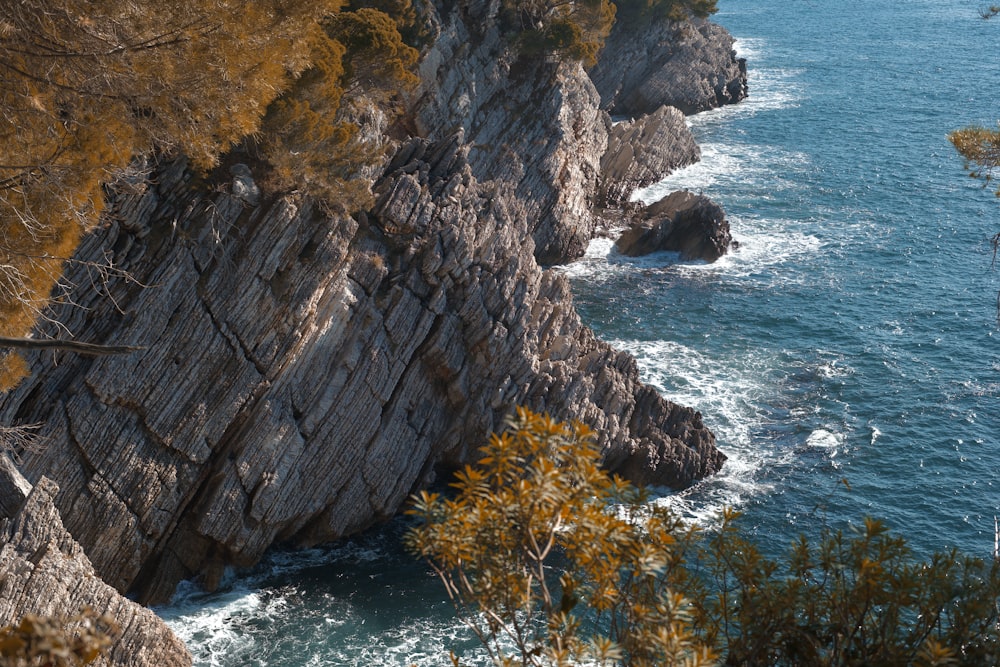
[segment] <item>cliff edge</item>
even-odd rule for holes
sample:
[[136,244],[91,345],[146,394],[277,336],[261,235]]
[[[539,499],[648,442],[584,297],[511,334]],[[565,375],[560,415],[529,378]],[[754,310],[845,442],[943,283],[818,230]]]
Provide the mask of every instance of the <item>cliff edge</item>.
[[274,543],[310,545],[357,531],[395,514],[410,493],[433,479],[438,469],[462,464],[516,404],[585,422],[599,433],[608,466],[640,482],[681,488],[718,471],[725,459],[697,411],[670,403],[640,381],[635,359],[598,340],[576,315],[566,279],[543,266],[581,255],[594,230],[593,210],[612,125],[595,88],[579,64],[519,59],[496,28],[495,3],[470,4],[437,12],[438,39],[424,54],[421,85],[410,112],[418,135],[401,141],[374,184],[375,206],[354,215],[342,214],[298,194],[260,197],[248,167],[234,164],[231,179],[200,186],[182,160],[150,166],[110,191],[106,224],[84,241],[65,278],[73,290],[36,335],[54,337],[67,330],[89,341],[143,347],[130,355],[90,358],[43,351],[29,356],[33,375],[0,403],[3,424],[42,423],[43,449],[24,453],[21,469],[29,481],[57,480],[61,491],[52,495],[64,523],[105,582],[146,602],[167,600],[179,580],[196,575],[212,588],[227,565],[251,565]]
[[0,453],[0,496],[5,502],[0,507],[0,626],[15,624],[27,613],[48,617],[68,618],[87,606],[113,618],[120,630],[107,653],[92,663],[96,667],[190,667],[192,659],[186,648],[154,613],[125,598],[98,577],[82,549],[64,528],[54,502],[59,489],[50,479],[43,478],[32,488],[20,476],[7,456]]

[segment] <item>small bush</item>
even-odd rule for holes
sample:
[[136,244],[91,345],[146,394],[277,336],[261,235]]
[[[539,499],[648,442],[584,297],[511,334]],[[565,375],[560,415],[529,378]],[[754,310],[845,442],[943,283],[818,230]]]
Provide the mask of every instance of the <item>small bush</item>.
[[852,532],[823,530],[815,543],[799,537],[784,560],[770,560],[737,529],[738,512],[725,511],[719,527],[702,535],[647,499],[646,494],[603,470],[590,432],[580,424],[569,426],[520,408],[504,433],[492,436],[477,464],[457,474],[454,497],[424,492],[414,498],[411,512],[420,522],[405,538],[409,549],[426,560],[441,579],[459,614],[488,649],[497,665],[710,665],[717,655],[727,665],[758,666],[966,665],[970,667],[1000,664],[1000,565],[947,551],[922,562],[912,557],[904,541],[872,518]]

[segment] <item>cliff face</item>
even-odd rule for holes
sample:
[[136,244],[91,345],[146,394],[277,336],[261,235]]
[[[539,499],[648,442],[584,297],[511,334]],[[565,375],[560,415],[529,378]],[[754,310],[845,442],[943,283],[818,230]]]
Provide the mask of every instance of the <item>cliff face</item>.
[[57,479],[62,491],[54,498],[63,520],[105,581],[146,601],[166,599],[179,579],[199,574],[212,587],[225,564],[252,564],[275,542],[311,544],[357,531],[396,512],[410,492],[431,479],[437,466],[464,462],[516,403],[583,421],[599,432],[609,467],[628,472],[634,481],[682,487],[717,471],[724,460],[698,412],[670,403],[639,381],[635,360],[597,340],[577,317],[565,279],[537,262],[562,261],[581,253],[593,230],[592,207],[610,127],[596,91],[579,65],[517,62],[491,26],[490,6],[471,5],[435,17],[441,35],[422,63],[423,84],[413,110],[414,125],[422,136],[403,142],[377,182],[373,210],[351,217],[328,212],[299,196],[259,200],[245,168],[234,169],[232,182],[199,189],[180,161],[118,185],[105,226],[85,241],[66,278],[73,291],[39,336],[69,331],[89,341],[143,346],[141,353],[95,359],[45,352],[31,356],[32,377],[0,403],[2,423],[43,423],[44,450],[25,453],[22,469],[29,480]]
[[674,107],[661,106],[656,111],[633,120],[619,122],[613,125],[608,142],[608,147],[601,161],[602,177],[600,183],[598,204],[602,206],[615,207],[626,203],[634,190],[654,184],[676,169],[693,164],[701,158],[700,150],[686,124],[682,113]]
[[441,19],[440,34],[423,60],[420,69],[422,84],[418,92],[415,115],[420,135],[436,140],[461,128],[469,148],[469,165],[477,181],[509,185],[511,195],[522,203],[538,261],[543,264],[564,263],[583,255],[595,225],[591,208],[600,173],[600,162],[607,146],[610,117],[600,109],[600,97],[578,63],[559,63],[542,58],[519,59],[499,31],[496,19],[497,3],[471,2],[462,12],[452,12]]
[[118,619],[121,633],[114,641],[107,655],[94,662],[95,667],[182,667],[191,665],[191,656],[184,646],[155,614],[126,599],[97,576],[83,550],[65,529],[53,501],[59,488],[48,479],[43,479],[32,489],[18,474],[6,455],[0,454],[0,496],[12,502],[17,497],[16,508],[0,512],[0,613],[0,626],[16,624],[25,613],[68,618],[87,606]]
[[589,73],[601,96],[602,106],[614,114],[633,116],[651,113],[662,105],[675,107],[687,115],[741,101],[747,94],[747,76],[745,59],[738,59],[733,48],[734,40],[722,27],[705,20],[695,19],[689,22],[644,23],[641,27],[621,20],[614,27],[599,61]]

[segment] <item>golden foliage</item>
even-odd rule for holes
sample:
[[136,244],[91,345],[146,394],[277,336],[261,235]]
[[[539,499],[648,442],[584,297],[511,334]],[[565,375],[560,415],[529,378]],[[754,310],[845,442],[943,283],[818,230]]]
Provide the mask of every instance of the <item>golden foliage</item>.
[[110,648],[113,638],[120,631],[116,623],[109,615],[99,615],[91,609],[85,608],[80,613],[68,618],[43,617],[31,614],[25,615],[17,625],[0,628],[0,663],[12,667],[29,666],[56,667],[75,667],[92,663]]
[[634,23],[642,21],[647,22],[651,21],[656,22],[665,20],[676,21],[684,21],[691,17],[706,18],[717,11],[717,0],[615,0],[619,18]]
[[418,81],[412,70],[419,53],[403,42],[396,20],[380,10],[362,7],[355,11],[343,11],[326,17],[321,31],[310,42],[310,67],[298,77],[293,87],[272,104],[264,120],[259,146],[272,169],[272,187],[278,189],[299,188],[323,197],[347,210],[361,208],[370,202],[369,184],[363,174],[365,168],[377,162],[384,150],[381,136],[364,136],[358,118],[371,114],[397,115],[400,111],[400,92],[413,87]]
[[602,472],[592,434],[580,424],[569,426],[520,408],[504,433],[491,438],[478,464],[457,473],[455,498],[425,492],[414,498],[411,512],[421,524],[408,533],[407,544],[414,553],[426,558],[443,582],[460,615],[482,641],[497,664],[526,665],[626,664],[656,666],[710,664],[712,654],[692,637],[688,602],[670,587],[681,554],[676,542],[688,533],[668,512],[643,505],[643,496],[621,479]]
[[[993,177],[994,172],[1000,168],[1000,129],[990,129],[980,126],[973,126],[951,132],[948,138],[965,160],[971,176],[984,179],[988,183]],[[1000,197],[1000,187],[995,194]]]
[[1000,562],[985,562],[950,551],[921,562],[911,556],[905,542],[873,518],[848,533],[823,529],[815,542],[799,537],[783,560],[770,559],[736,527],[739,513],[727,509],[715,529],[698,534],[625,482],[602,471],[590,431],[520,409],[505,433],[493,436],[477,464],[457,473],[453,498],[425,491],[414,498],[411,512],[420,522],[405,538],[409,549],[426,559],[443,582],[460,615],[488,649],[496,665],[709,665],[717,654],[726,664],[753,667],[900,665],[1000,665]]
[[738,512],[726,511],[721,526],[698,556],[707,580],[698,594],[692,591],[699,633],[725,653],[729,664],[846,666],[853,665],[995,665],[1000,657],[1000,629],[997,625],[1000,596],[1000,563],[965,557],[954,551],[936,554],[923,563],[912,557],[903,538],[892,535],[881,522],[870,518],[849,533],[824,529],[815,545],[803,536],[793,543],[785,561],[769,559],[735,527]]
[[615,21],[615,5],[607,0],[583,0],[568,2],[560,0],[504,0],[505,22],[519,34],[517,38],[524,55],[554,53],[560,57],[581,61],[587,67],[594,65],[600,50]]
[[[179,0],[171,2],[111,0],[95,3],[84,0],[4,0],[0,34],[0,335],[25,336],[47,303],[65,261],[98,218],[103,202],[102,184],[110,181],[135,155],[152,150],[186,153],[199,168],[214,165],[218,155],[258,128],[266,107],[309,62],[311,37],[323,32],[318,20],[339,7],[339,0],[261,0],[249,3],[224,0]],[[8,388],[17,374],[12,366],[2,368],[2,389]]]

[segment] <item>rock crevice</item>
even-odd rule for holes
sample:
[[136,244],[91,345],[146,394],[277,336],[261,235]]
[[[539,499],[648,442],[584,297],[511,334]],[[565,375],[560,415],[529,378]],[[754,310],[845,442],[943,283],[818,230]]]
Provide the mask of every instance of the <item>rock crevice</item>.
[[[593,233],[597,198],[620,203],[631,189],[697,157],[679,112],[658,103],[650,116],[613,130],[594,86],[578,64],[518,60],[494,25],[495,3],[473,2],[431,17],[439,36],[420,65],[423,82],[413,101],[413,123],[421,135],[402,141],[375,183],[372,209],[352,215],[333,213],[300,195],[262,196],[248,167],[233,167],[228,191],[200,191],[182,160],[156,166],[110,196],[107,224],[83,241],[77,257],[89,263],[110,256],[122,272],[91,290],[84,263],[71,264],[67,281],[78,287],[52,319],[96,342],[142,346],[140,353],[95,359],[41,351],[29,356],[33,376],[0,402],[2,423],[42,423],[46,449],[24,453],[20,469],[28,481],[57,480],[61,490],[50,495],[66,526],[105,582],[144,601],[164,601],[181,579],[197,575],[211,588],[227,565],[251,565],[278,541],[307,546],[358,531],[395,513],[413,490],[430,482],[434,469],[467,461],[517,404],[586,423],[598,433],[608,466],[644,483],[683,487],[717,471],[725,459],[697,411],[675,405],[641,382],[635,359],[604,344],[579,320],[566,278],[545,266],[581,255]],[[56,325],[41,325],[38,336],[55,336]]]

